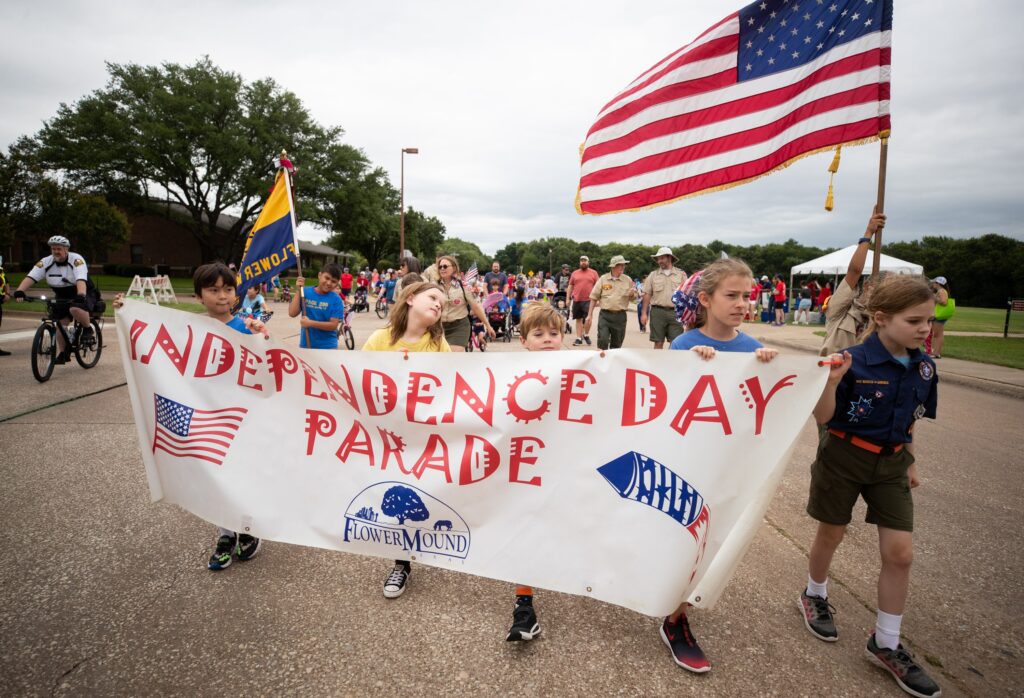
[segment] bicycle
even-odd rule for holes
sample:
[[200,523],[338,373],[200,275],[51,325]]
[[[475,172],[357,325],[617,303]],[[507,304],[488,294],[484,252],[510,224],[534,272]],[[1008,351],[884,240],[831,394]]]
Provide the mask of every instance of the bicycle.
[[56,335],[60,333],[66,344],[66,351],[73,353],[78,364],[84,369],[90,369],[98,363],[103,347],[102,335],[103,313],[106,306],[102,300],[96,301],[94,308],[90,315],[90,325],[94,331],[92,337],[82,337],[83,327],[75,319],[68,327],[70,331],[56,318],[70,306],[72,301],[38,296],[29,299],[45,302],[47,307],[47,316],[43,318],[33,337],[31,352],[31,366],[34,378],[39,382],[45,382],[51,377],[57,358],[58,346]]
[[355,350],[355,339],[351,327],[351,317],[352,313],[351,306],[346,304],[343,319],[337,330],[337,336],[340,341],[344,341],[346,347],[350,350]]
[[381,293],[377,297],[375,305],[375,311],[378,318],[383,319],[388,315],[388,305],[385,293]]

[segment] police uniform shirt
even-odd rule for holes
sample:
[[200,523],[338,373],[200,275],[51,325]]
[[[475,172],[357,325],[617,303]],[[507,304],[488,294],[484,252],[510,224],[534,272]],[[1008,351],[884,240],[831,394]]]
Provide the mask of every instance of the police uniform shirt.
[[652,306],[674,309],[672,298],[674,293],[686,279],[685,273],[673,266],[667,273],[658,268],[650,273],[643,284],[643,293],[649,295]]
[[37,283],[45,279],[46,283],[57,292],[58,297],[72,298],[77,295],[76,281],[88,281],[88,270],[86,262],[82,256],[73,252],[69,252],[65,263],[57,263],[52,255],[46,257],[37,263],[27,274],[31,278]]
[[590,299],[599,301],[601,309],[608,311],[625,311],[630,304],[630,295],[634,288],[632,279],[627,275],[623,273],[616,280],[609,272],[600,277],[592,290]]
[[852,365],[837,387],[835,413],[827,426],[882,444],[907,443],[912,441],[911,429],[915,421],[921,417],[936,418],[938,378],[934,361],[919,349],[909,351],[909,365],[905,367],[901,362],[890,354],[876,334],[872,334],[865,342],[847,349],[853,359]]

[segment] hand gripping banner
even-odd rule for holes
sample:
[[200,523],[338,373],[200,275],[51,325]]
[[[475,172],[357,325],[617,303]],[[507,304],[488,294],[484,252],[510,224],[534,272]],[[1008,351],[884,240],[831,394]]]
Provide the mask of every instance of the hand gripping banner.
[[143,459],[153,500],[174,503],[211,523],[271,540],[419,563],[594,598],[655,616],[668,614],[684,599],[702,608],[713,606],[757,529],[787,463],[791,447],[822,390],[828,372],[809,357],[781,357],[762,365],[750,354],[721,354],[707,363],[692,352],[637,351],[455,354],[304,350],[259,336],[242,335],[209,318],[130,301],[117,314],[117,328]]

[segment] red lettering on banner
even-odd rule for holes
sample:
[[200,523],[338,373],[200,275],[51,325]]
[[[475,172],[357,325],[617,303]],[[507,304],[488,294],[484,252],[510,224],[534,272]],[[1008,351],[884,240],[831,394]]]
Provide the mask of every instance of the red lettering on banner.
[[664,411],[667,401],[667,393],[665,385],[657,376],[649,372],[626,368],[624,400],[623,407],[622,426],[635,426],[649,422],[657,418]]
[[144,364],[149,364],[156,349],[160,348],[171,361],[174,367],[180,375],[184,376],[192,345],[193,338],[192,327],[187,326],[188,336],[183,353],[174,342],[165,326],[161,324],[154,343],[151,347],[149,353],[141,357],[140,361]]
[[324,391],[313,393],[313,387],[317,382],[315,369],[300,359],[300,363],[303,369],[304,375],[304,392],[306,396],[312,397],[324,400],[328,399],[328,394]]
[[[409,422],[433,425],[437,425],[437,416],[431,416],[424,420],[417,420],[415,413],[417,405],[421,404],[430,405],[437,395],[431,394],[433,389],[441,385],[440,379],[430,374],[412,371],[409,375],[409,385],[406,398],[406,418]],[[430,387],[429,383],[433,383],[433,388]]]
[[234,348],[228,340],[214,333],[208,333],[203,343],[194,374],[195,378],[205,378],[214,377],[222,374],[230,368],[234,360]]
[[138,360],[137,351],[137,344],[146,327],[148,327],[148,323],[138,319],[133,322],[129,331],[130,351],[131,360]]
[[307,445],[306,456],[312,455],[315,441],[317,436],[332,436],[335,432],[337,426],[335,418],[327,412],[306,409],[305,431],[307,435]]
[[431,434],[428,438],[427,443],[420,457],[413,466],[412,473],[417,479],[421,479],[425,470],[430,469],[437,470],[443,473],[448,484],[452,482],[449,464],[447,443],[437,434]]
[[397,388],[395,382],[387,375],[375,370],[368,369],[363,372],[362,386],[365,402],[367,406],[367,411],[370,416],[381,416],[390,413],[394,408],[397,402]]
[[[674,418],[670,426],[684,437],[690,425],[694,421],[716,422],[721,424],[725,435],[731,435],[730,423],[715,380],[714,375],[702,375],[698,380]],[[714,404],[706,407],[701,407],[704,393],[710,391]]]
[[371,467],[375,467],[375,460],[369,434],[358,420],[354,420],[352,426],[339,447],[336,452],[336,457],[345,463],[352,453],[359,453],[367,456]]
[[541,486],[541,477],[537,476],[527,480],[520,479],[520,469],[522,465],[536,465],[537,457],[533,455],[536,449],[544,448],[545,444],[541,439],[534,437],[512,437],[511,442],[510,465],[510,482],[537,486]]
[[248,350],[244,345],[240,345],[240,357],[237,381],[237,385],[260,391],[263,390],[262,384],[246,384],[245,379],[246,375],[254,375],[257,373],[256,366],[264,361]]
[[276,392],[281,392],[283,384],[283,376],[286,374],[295,374],[298,368],[298,363],[294,356],[288,351],[281,349],[270,349],[266,352],[268,368],[275,379]]
[[[459,480],[459,485],[467,485],[484,480],[496,471],[500,464],[500,457],[496,448],[487,440],[478,436],[467,434],[465,438],[465,445],[461,461]],[[474,477],[474,472],[479,472],[478,476]]]
[[381,427],[377,427],[383,446],[383,451],[381,459],[381,471],[385,470],[391,457],[394,456],[397,465],[401,472],[405,474],[412,474],[411,470],[406,469],[403,459],[402,454],[405,448],[405,443],[399,436]]
[[455,388],[452,401],[451,410],[443,416],[442,423],[450,423],[454,422],[456,406],[459,400],[463,401],[474,413],[478,417],[489,426],[493,426],[493,408],[495,393],[495,380],[491,369],[485,369],[488,376],[488,388],[486,400],[482,400],[479,396],[458,372],[456,372],[455,383]]
[[785,387],[790,387],[794,385],[792,381],[797,376],[793,374],[784,377],[773,386],[765,396],[762,392],[759,376],[747,379],[741,387],[745,397],[748,390],[755,409],[755,434],[760,436],[767,404],[778,391]]
[[331,400],[337,400],[338,396],[344,400],[358,413],[360,409],[355,398],[355,393],[351,379],[345,367],[341,366],[344,377],[345,384],[344,388],[340,385],[321,367],[320,372],[324,382],[330,394]]
[[568,415],[571,403],[576,401],[585,402],[589,397],[589,393],[585,391],[587,380],[591,386],[596,383],[596,379],[589,371],[573,369],[563,369],[562,374],[559,407],[559,420],[587,424],[591,424],[593,420],[593,415],[588,413],[575,418]]
[[538,381],[543,385],[547,385],[548,379],[541,372],[528,372],[516,377],[509,386],[509,391],[505,400],[508,406],[508,414],[514,417],[517,422],[528,423],[532,421],[541,419],[550,407],[550,402],[545,398],[537,408],[528,409],[520,405],[518,401],[518,390],[528,381]]

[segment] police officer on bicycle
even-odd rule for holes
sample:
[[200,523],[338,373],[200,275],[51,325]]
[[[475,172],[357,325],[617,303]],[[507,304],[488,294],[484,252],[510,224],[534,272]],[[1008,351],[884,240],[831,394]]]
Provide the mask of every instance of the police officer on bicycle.
[[[26,299],[25,291],[37,282],[45,280],[52,289],[57,300],[71,300],[70,306],[61,305],[57,309],[57,319],[67,327],[73,317],[83,329],[83,339],[88,339],[93,332],[89,318],[98,295],[94,284],[88,278],[88,269],[85,259],[80,255],[70,251],[70,242],[65,236],[55,235],[48,240],[51,254],[38,262],[28,273],[13,295],[17,303]],[[54,363],[59,364],[67,363],[69,355],[63,336],[57,332],[59,354]]]

